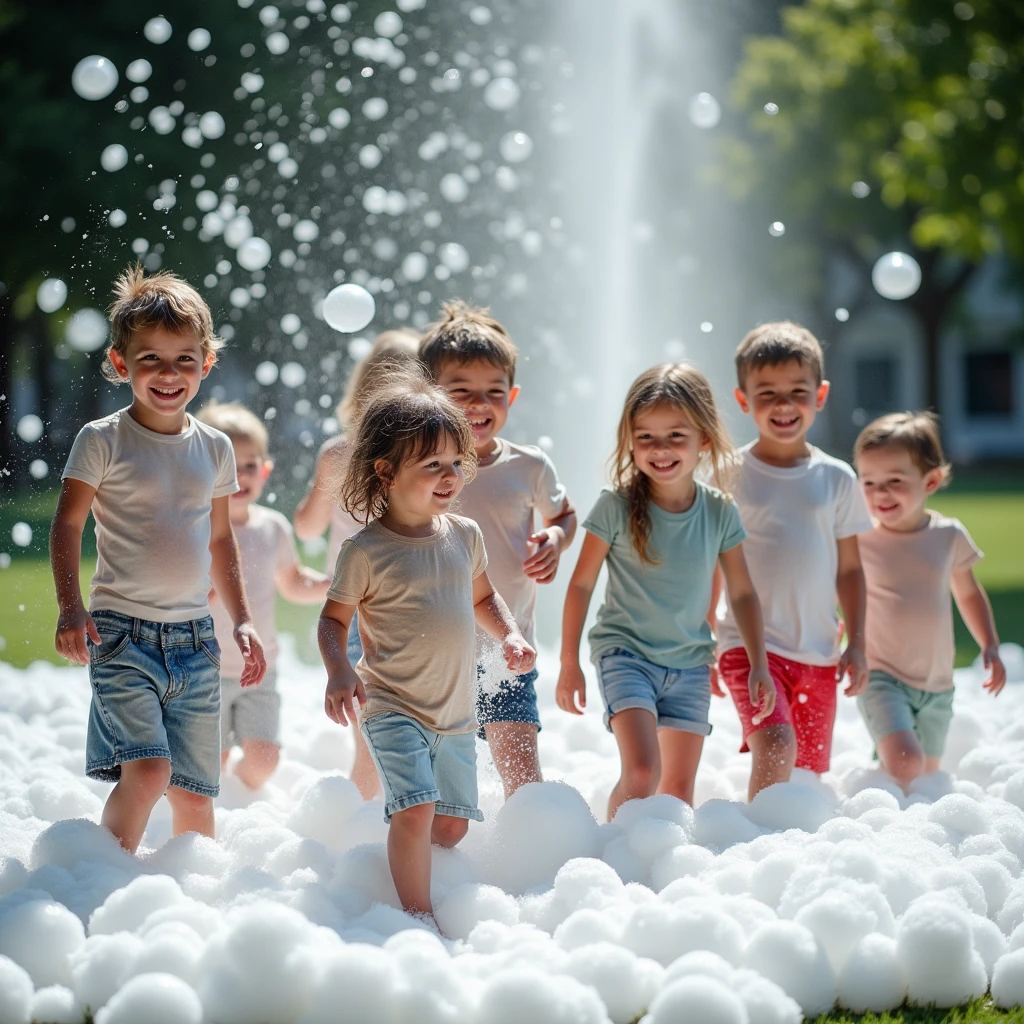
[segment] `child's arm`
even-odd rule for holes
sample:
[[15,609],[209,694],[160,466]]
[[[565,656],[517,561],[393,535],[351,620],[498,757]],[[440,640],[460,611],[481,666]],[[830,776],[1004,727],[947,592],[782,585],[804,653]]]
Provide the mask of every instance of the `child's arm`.
[[962,618],[981,649],[984,665],[992,673],[983,686],[995,696],[1005,687],[1006,671],[999,654],[999,641],[991,605],[986,592],[976,578],[972,566],[953,571],[951,579],[951,589]]
[[330,524],[334,503],[331,494],[328,461],[323,451],[317,459],[313,479],[306,494],[296,509],[293,518],[293,524],[296,534],[301,540],[310,541],[320,537]]
[[588,531],[585,535],[579,557],[568,587],[563,611],[561,665],[556,691],[556,702],[561,709],[573,714],[582,714],[586,704],[585,679],[579,663],[579,649],[584,625],[592,596],[601,568],[610,548],[608,543]]
[[839,603],[842,610],[847,638],[847,646],[837,667],[837,680],[841,680],[848,673],[851,681],[844,691],[846,696],[854,696],[862,692],[867,686],[869,674],[864,648],[864,629],[866,609],[866,584],[859,556],[857,537],[855,535],[837,540],[838,564],[836,587]]
[[352,667],[347,656],[347,641],[350,624],[357,607],[328,599],[321,613],[317,631],[319,647],[328,675],[325,697],[325,711],[329,718],[341,725],[356,724],[356,714],[353,698],[365,706],[366,699],[363,683]]
[[742,549],[742,543],[720,553],[719,560],[728,594],[733,617],[742,639],[751,666],[748,678],[749,697],[751,705],[760,710],[752,719],[753,724],[759,724],[772,714],[776,701],[776,688],[769,671],[764,639],[763,623],[760,602],[754,590]]
[[296,561],[284,568],[278,570],[275,576],[275,580],[278,591],[286,600],[299,604],[312,604],[319,603],[325,599],[332,578],[316,570],[302,565]]
[[234,625],[233,635],[245,662],[240,682],[243,687],[256,685],[262,681],[266,671],[266,664],[262,643],[253,625],[244,587],[237,544],[230,522],[228,496],[213,498],[211,513],[211,577],[216,591]]
[[528,672],[535,664],[536,652],[525,640],[519,627],[501,596],[493,588],[485,571],[481,572],[473,581],[474,614],[477,624],[490,635],[500,641],[508,669],[517,674]]
[[79,576],[82,533],[97,489],[81,480],[66,477],[62,484],[57,506],[51,526],[49,541],[51,567],[55,583],[59,614],[55,638],[55,648],[61,656],[84,665],[89,665],[88,638],[98,645],[101,641],[97,628],[83,604]]
[[556,517],[543,519],[543,529],[532,535],[528,540],[538,545],[537,549],[524,563],[524,573],[539,584],[552,582],[557,572],[561,554],[571,545],[577,526],[577,516],[574,508],[566,497],[562,509]]

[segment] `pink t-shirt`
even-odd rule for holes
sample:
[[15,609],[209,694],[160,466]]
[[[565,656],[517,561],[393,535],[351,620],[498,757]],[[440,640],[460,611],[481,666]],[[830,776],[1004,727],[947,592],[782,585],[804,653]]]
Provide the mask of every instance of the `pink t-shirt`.
[[866,651],[869,669],[884,671],[905,685],[931,693],[953,689],[954,640],[950,590],[952,572],[973,566],[982,556],[961,522],[930,510],[927,526],[912,532],[896,532],[877,525],[858,539],[867,588]]

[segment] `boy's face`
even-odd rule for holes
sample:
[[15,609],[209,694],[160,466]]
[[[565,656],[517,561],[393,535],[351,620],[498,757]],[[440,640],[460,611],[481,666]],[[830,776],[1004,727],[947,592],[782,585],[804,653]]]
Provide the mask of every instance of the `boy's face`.
[[463,461],[457,444],[453,438],[446,435],[435,451],[416,461],[407,462],[394,473],[388,492],[389,506],[405,516],[417,517],[426,520],[449,511],[452,503],[464,486]]
[[446,390],[457,405],[462,409],[470,423],[477,455],[483,457],[491,453],[495,445],[495,439],[506,423],[509,410],[519,392],[519,388],[510,386],[507,372],[484,359],[463,364],[452,362],[442,367],[437,380],[438,385]]
[[895,531],[910,531],[920,527],[927,499],[942,483],[942,471],[938,469],[924,472],[915,464],[909,451],[902,447],[890,446],[863,451],[857,458],[857,468],[871,513],[882,526]]
[[266,481],[272,468],[272,464],[260,447],[250,440],[241,438],[233,440],[236,466],[236,472],[240,490],[231,496],[232,505],[247,505],[260,499]]
[[135,331],[124,355],[111,351],[108,357],[119,376],[130,381],[134,398],[133,407],[143,425],[158,431],[180,430],[184,420],[186,406],[197,394],[201,381],[213,366],[215,353],[204,356],[200,339],[191,333],[175,333],[161,326]]
[[811,369],[799,360],[791,360],[781,364],[752,369],[747,373],[745,387],[736,389],[735,396],[744,412],[752,415],[761,438],[783,445],[802,443],[817,414],[824,406],[830,388],[827,381],[818,384]]

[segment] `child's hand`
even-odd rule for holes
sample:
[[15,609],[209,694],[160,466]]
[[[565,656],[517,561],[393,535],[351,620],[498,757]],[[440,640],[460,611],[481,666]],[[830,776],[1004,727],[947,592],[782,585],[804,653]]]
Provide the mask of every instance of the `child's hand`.
[[836,677],[837,681],[841,681],[845,675],[849,675],[850,681],[844,690],[844,694],[850,698],[864,692],[869,680],[869,672],[864,651],[858,646],[848,645],[842,655],[837,667]]
[[586,684],[584,675],[578,663],[570,666],[563,665],[560,671],[555,694],[558,707],[571,714],[581,715],[586,706]]
[[748,677],[748,689],[751,706],[760,709],[752,718],[752,724],[758,725],[766,719],[773,713],[776,702],[776,687],[767,666],[751,668]]
[[525,640],[521,633],[510,633],[501,643],[502,652],[508,669],[518,675],[529,671],[533,668],[536,658],[536,652]]
[[540,531],[529,538],[529,542],[537,545],[537,549],[524,563],[524,571],[526,575],[540,584],[551,582],[554,578],[558,568],[561,552],[561,548],[555,528],[548,528]]
[[710,667],[710,686],[712,695],[716,697],[724,698],[728,695],[722,684],[717,663],[713,663]]
[[94,644],[99,645],[102,641],[91,615],[80,605],[69,612],[61,612],[57,624],[55,638],[55,647],[58,654],[71,661],[87,666],[90,661],[87,639],[91,639]]
[[325,712],[331,720],[343,726],[356,725],[356,710],[354,701],[358,701],[360,706],[365,706],[366,698],[363,683],[357,674],[350,667],[337,677],[329,677],[325,694]]
[[989,647],[982,652],[984,667],[990,671],[990,678],[983,684],[983,688],[987,690],[994,696],[998,695],[1003,689],[1006,683],[1006,669],[1001,659],[998,647]]
[[243,688],[258,685],[263,679],[266,673],[266,663],[263,645],[252,623],[248,621],[238,624],[233,631],[233,636],[245,662],[241,677],[240,684]]

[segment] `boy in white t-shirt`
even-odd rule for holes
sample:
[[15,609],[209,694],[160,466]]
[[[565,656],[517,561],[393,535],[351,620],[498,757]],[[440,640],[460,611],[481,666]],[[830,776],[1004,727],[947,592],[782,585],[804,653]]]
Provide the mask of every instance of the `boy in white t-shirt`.
[[[520,389],[514,384],[517,351],[503,326],[485,311],[460,303],[445,305],[441,320],[428,328],[420,347],[420,358],[431,376],[464,412],[472,429],[478,464],[477,476],[462,490],[457,510],[479,524],[484,536],[492,579],[530,645],[535,646],[534,614],[537,584],[552,582],[562,553],[571,543],[577,526],[576,515],[549,457],[537,447],[514,444],[498,436]],[[511,678],[499,658],[480,659],[477,711],[480,739],[486,737],[507,798],[525,783],[542,781],[536,741],[540,727],[535,686],[536,670]]]
[[[865,501],[852,467],[809,444],[805,437],[828,396],[820,344],[810,331],[792,322],[765,323],[747,334],[735,353],[738,383],[735,395],[743,411],[753,416],[759,438],[741,449],[739,471],[732,490],[748,535],[744,548],[752,581],[761,603],[770,671],[778,691],[774,713],[755,724],[747,686],[749,663],[727,602],[717,626],[719,676],[731,692],[743,726],[744,749],[753,752],[749,796],[772,784],[788,780],[794,765],[821,774],[829,769],[837,681],[849,674],[848,696],[862,692],[869,678],[864,650],[865,585],[856,536],[872,528]],[[842,609],[848,643],[840,654],[836,599]]]
[[[132,405],[82,427],[70,452],[49,539],[59,610],[55,647],[62,656],[89,666],[92,695],[87,741],[87,775],[116,783],[104,807],[102,822],[131,853],[137,850],[153,807],[165,791],[172,808],[174,835],[195,831],[214,836],[213,798],[219,792],[219,649],[207,601],[212,579],[226,606],[243,664],[242,685],[258,685],[265,671],[264,652],[248,609],[228,507],[229,495],[238,489],[229,438],[189,416],[185,409],[216,360],[218,346],[208,306],[190,285],[166,271],[146,279],[139,265],[119,277],[110,314],[112,336],[103,373],[113,382],[131,382]],[[95,520],[98,559],[86,612],[79,584],[81,537],[90,509]]]
[[269,457],[269,437],[264,424],[240,403],[211,403],[198,412],[197,419],[225,433],[233,444],[239,490],[230,497],[230,517],[240,551],[242,572],[254,622],[265,647],[267,674],[259,688],[241,686],[244,663],[227,642],[232,629],[226,606],[211,594],[211,609],[216,634],[224,652],[221,664],[221,739],[222,763],[225,767],[233,744],[241,745],[243,756],[233,771],[249,788],[258,789],[272,776],[279,759],[280,698],[276,686],[276,662],[278,647],[275,618],[276,594],[300,604],[320,603],[326,598],[330,577],[300,564],[291,525],[282,513],[256,503],[274,466]]

